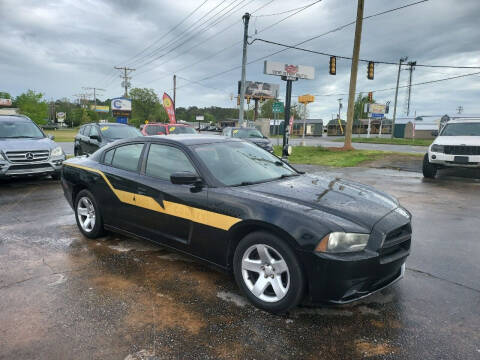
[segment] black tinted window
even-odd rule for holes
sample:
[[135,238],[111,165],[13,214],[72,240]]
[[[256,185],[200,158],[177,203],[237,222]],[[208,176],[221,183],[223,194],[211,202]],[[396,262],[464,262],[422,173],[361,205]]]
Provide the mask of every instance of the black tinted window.
[[83,130],[82,135],[89,136],[91,126],[89,125],[87,126],[85,126]]
[[143,144],[133,144],[117,147],[114,154],[113,159],[111,163],[114,167],[126,170],[133,171],[137,171],[140,157],[143,148]]
[[151,176],[169,181],[172,174],[176,172],[184,172],[186,171],[196,173],[195,169],[186,155],[183,151],[177,148],[169,146],[156,144],[151,144],[146,166],[146,175]]
[[107,165],[111,165],[113,157],[115,150],[116,149],[111,149],[113,150],[110,150],[105,153],[104,162]]
[[165,134],[165,127],[161,125],[147,125],[146,128],[146,133],[149,135],[157,135]]
[[90,134],[89,134],[90,136],[95,135],[99,137],[100,137],[100,133],[97,127],[95,126],[91,126]]

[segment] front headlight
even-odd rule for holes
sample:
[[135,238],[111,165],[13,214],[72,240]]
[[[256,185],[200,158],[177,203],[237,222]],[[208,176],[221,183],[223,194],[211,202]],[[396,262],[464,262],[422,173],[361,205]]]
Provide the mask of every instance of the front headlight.
[[433,152],[442,153],[444,152],[444,147],[443,145],[433,144],[431,147],[431,151]]
[[63,155],[63,151],[61,147],[59,146],[55,148],[51,151],[51,156],[55,156],[54,157]]
[[323,238],[320,242],[315,249],[315,251],[320,252],[335,253],[350,252],[354,252],[363,250],[366,246],[370,235],[368,234],[353,233],[333,232]]

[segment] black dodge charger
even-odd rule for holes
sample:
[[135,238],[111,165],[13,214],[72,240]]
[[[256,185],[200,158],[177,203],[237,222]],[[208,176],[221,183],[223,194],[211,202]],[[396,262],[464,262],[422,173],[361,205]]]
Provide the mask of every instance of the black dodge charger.
[[253,304],[270,312],[284,312],[302,301],[312,304],[324,302],[344,303],[359,299],[394,283],[402,277],[411,242],[411,216],[393,197],[362,184],[326,176],[315,176],[302,173],[268,152],[248,142],[225,137],[204,135],[181,135],[174,137],[142,137],[118,141],[99,150],[89,157],[74,158],[65,162],[62,172],[62,185],[67,199],[74,210],[79,229],[87,238],[99,237],[107,230],[150,240],[191,255],[233,273],[240,288]]

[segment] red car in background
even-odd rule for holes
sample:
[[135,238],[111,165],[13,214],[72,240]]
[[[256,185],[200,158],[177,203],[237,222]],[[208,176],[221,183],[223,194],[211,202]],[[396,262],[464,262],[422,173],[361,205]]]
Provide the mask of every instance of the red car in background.
[[141,126],[141,131],[144,136],[155,135],[183,134],[195,134],[198,132],[194,128],[186,124],[176,124],[154,123],[149,123]]

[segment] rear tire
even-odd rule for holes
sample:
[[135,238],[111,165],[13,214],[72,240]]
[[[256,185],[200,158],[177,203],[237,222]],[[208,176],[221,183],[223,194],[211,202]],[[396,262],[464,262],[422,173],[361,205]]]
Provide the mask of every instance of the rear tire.
[[436,174],[438,169],[436,165],[429,162],[429,159],[428,154],[429,153],[425,154],[423,161],[423,168],[422,166],[423,176],[426,178],[435,178]]
[[84,236],[94,239],[104,235],[105,231],[103,225],[103,221],[99,207],[92,193],[84,188],[77,194],[74,205],[75,215],[78,227]]
[[235,251],[233,263],[234,273],[237,284],[248,299],[258,308],[274,313],[283,313],[297,306],[303,297],[305,286],[305,278],[299,262],[296,255],[289,245],[282,239],[270,233],[263,231],[247,234],[240,242]]

